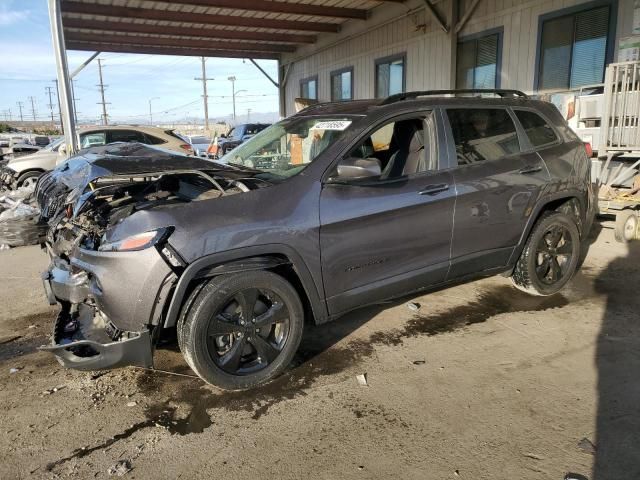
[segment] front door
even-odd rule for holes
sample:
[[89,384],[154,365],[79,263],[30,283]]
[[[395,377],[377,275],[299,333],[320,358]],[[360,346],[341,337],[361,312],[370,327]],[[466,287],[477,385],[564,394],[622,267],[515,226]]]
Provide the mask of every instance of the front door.
[[523,153],[513,118],[507,108],[454,108],[446,110],[445,117],[449,120],[458,164],[452,171],[455,180],[457,199],[455,208],[450,279],[501,267],[508,264],[511,254],[521,237],[527,221],[542,189],[549,179],[547,169],[537,153]]
[[377,127],[346,156],[379,160],[381,175],[363,182],[358,181],[324,184],[320,200],[320,242],[324,285],[330,314],[337,314],[359,306],[372,303],[444,281],[449,265],[450,244],[455,196],[453,178],[449,172],[439,170],[439,151],[436,144],[437,132],[430,114],[397,119]]

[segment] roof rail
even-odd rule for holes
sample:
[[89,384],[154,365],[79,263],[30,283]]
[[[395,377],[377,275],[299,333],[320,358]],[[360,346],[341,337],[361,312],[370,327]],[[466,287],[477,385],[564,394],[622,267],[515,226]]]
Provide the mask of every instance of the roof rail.
[[525,99],[529,97],[523,92],[518,90],[510,89],[442,89],[440,90],[433,90],[406,92],[393,95],[386,98],[380,105],[386,105],[405,100],[414,99],[424,96],[440,96],[447,95],[470,94],[491,94],[503,97],[519,97]]

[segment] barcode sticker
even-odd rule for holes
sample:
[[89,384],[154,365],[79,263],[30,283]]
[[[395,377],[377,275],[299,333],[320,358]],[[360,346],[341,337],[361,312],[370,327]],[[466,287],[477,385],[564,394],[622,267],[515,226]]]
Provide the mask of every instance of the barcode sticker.
[[343,131],[353,122],[345,120],[346,121],[327,121],[319,122],[310,129],[314,130],[326,130]]

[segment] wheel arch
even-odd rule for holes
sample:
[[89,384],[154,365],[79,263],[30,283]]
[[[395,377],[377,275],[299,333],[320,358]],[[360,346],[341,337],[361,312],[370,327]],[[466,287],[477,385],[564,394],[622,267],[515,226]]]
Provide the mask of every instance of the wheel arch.
[[555,211],[567,214],[575,219],[581,238],[584,238],[588,232],[584,231],[591,228],[591,223],[587,217],[588,207],[585,203],[587,201],[581,198],[584,194],[578,191],[573,192],[565,191],[555,195],[551,195],[540,201],[530,216],[522,236],[511,256],[509,264],[512,268],[504,274],[507,276],[511,275],[514,266],[521,254],[525,244],[538,220],[547,212]]
[[184,304],[192,289],[201,281],[221,275],[254,270],[270,270],[282,276],[290,282],[298,292],[305,308],[312,317],[314,322],[318,324],[328,320],[326,305],[306,264],[298,253],[290,247],[285,245],[268,245],[246,248],[204,256],[191,263],[180,276],[170,300],[164,322],[164,328],[170,328],[176,326]]
[[33,168],[26,168],[26,169],[19,172],[16,172],[16,180],[18,180],[24,176],[25,175],[31,173],[37,173],[41,175],[47,172],[46,171],[46,170],[38,168],[35,168],[31,167]]

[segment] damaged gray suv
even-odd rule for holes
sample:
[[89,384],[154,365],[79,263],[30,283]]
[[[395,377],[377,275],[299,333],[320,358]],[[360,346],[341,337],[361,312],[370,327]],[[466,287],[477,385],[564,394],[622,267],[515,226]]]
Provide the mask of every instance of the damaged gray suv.
[[107,146],[85,152],[41,178],[36,189],[43,220],[50,225],[45,243],[52,261],[43,281],[50,302],[61,306],[51,345],[45,347],[65,366],[89,371],[131,365],[152,366],[154,348],[162,334],[176,329],[179,346],[191,368],[207,382],[226,389],[245,389],[267,382],[288,367],[300,343],[305,322],[321,324],[354,309],[429,288],[496,274],[509,275],[516,287],[535,295],[554,295],[571,279],[580,263],[584,240],[593,220],[594,200],[590,179],[590,163],[584,147],[553,105],[531,99],[513,90],[402,93],[385,99],[315,105],[260,132],[216,162],[177,155],[141,144]]

